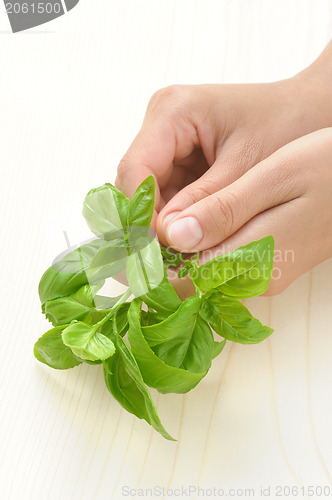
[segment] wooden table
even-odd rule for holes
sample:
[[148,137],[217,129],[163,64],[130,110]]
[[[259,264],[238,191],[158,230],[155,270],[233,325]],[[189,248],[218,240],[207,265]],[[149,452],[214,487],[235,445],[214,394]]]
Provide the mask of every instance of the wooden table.
[[[139,487],[149,499],[149,488],[158,488],[150,498],[175,498],[178,488],[201,488],[200,492],[186,489],[177,498],[203,498],[212,493],[237,498],[310,498],[300,488],[314,487],[312,499],[332,497],[332,397],[332,260],[326,262],[302,277],[279,297],[246,300],[251,312],[276,330],[270,339],[257,346],[229,345],[199,386],[189,394],[161,396],[152,391],[164,424],[179,441],[167,442],[143,422],[126,413],[107,392],[100,367],[82,366],[67,372],[56,372],[38,363],[32,355],[34,341],[50,326],[41,314],[37,291],[38,280],[55,255],[65,248],[64,230],[74,244],[87,236],[80,213],[83,196],[92,187],[114,180],[117,164],[140,126],[149,97],[156,89],[172,83],[235,82],[270,81],[290,76],[312,62],[332,35],[332,2],[328,0],[131,0],[82,1],[71,13],[31,32],[12,35],[3,11],[0,17],[0,53],[1,283],[1,398],[0,495],[4,500],[15,499],[104,499],[139,498]],[[162,488],[172,489],[162,496]]]

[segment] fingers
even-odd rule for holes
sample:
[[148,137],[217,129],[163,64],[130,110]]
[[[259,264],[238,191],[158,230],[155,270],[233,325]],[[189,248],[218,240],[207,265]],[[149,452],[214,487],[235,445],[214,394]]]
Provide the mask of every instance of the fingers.
[[332,255],[331,218],[332,208],[331,194],[332,180],[332,128],[320,130],[303,137],[290,144],[271,157],[274,163],[268,168],[277,167],[278,171],[285,172],[281,176],[285,197],[292,199],[262,212],[255,216],[216,247],[205,250],[201,253],[200,264],[218,255],[232,251],[241,246],[270,234],[274,236],[275,244],[274,269],[271,282],[265,295],[274,295],[282,291],[299,276]]
[[204,250],[215,246],[228,238],[259,213],[298,197],[304,192],[306,180],[297,165],[296,154],[287,154],[286,146],[267,159],[259,163],[230,185],[209,195],[183,210],[179,212],[168,213],[163,220],[163,229],[161,230],[161,222],[158,217],[157,225],[158,235],[162,230],[169,245],[178,250],[188,252]]
[[159,187],[162,180],[171,168],[175,150],[175,136],[169,128],[164,127],[157,130],[150,131],[149,129],[140,131],[127,152],[121,161],[118,167],[116,182],[116,186],[124,192],[128,197],[132,198],[138,186],[144,179],[150,175],[154,176],[156,184],[156,206],[159,207],[160,195],[160,191]]
[[[169,87],[158,92],[152,97],[141,129],[125,155],[118,166],[116,184],[127,196],[132,197],[139,184],[149,175],[154,175],[156,183],[156,208],[159,208],[160,198],[160,189],[164,187],[171,177],[174,159],[186,158],[199,145],[199,141],[191,110],[187,105],[186,90]],[[181,98],[179,103],[179,93]]]
[[261,149],[258,143],[251,138],[247,138],[243,137],[243,132],[239,133],[233,132],[226,137],[216,152],[216,158],[213,164],[209,167],[205,168],[200,178],[187,185],[172,197],[165,208],[160,215],[161,219],[175,211],[181,211],[202,199],[232,183],[262,159]]
[[[199,263],[201,264],[219,255],[233,251],[237,248],[264,237],[268,235],[273,235],[275,242],[274,266],[272,277],[268,290],[264,295],[275,295],[282,292],[286,288],[299,276],[314,265],[318,264],[321,259],[318,258],[317,262],[309,262],[310,251],[307,234],[308,222],[304,216],[308,211],[308,201],[304,198],[298,198],[294,200],[261,213],[252,219],[233,235],[214,248],[202,252]],[[305,253],[302,248],[306,248]]]
[[241,157],[236,160],[232,159],[229,150],[236,147],[231,139],[226,141],[222,150],[213,165],[198,179],[190,183],[182,189],[173,192],[173,196],[166,198],[167,205],[160,212],[158,224],[158,234],[161,241],[165,244],[167,243],[167,237],[164,233],[168,223],[174,216],[179,214],[185,209],[227,186],[243,175],[248,168],[248,164],[245,162],[245,158]]

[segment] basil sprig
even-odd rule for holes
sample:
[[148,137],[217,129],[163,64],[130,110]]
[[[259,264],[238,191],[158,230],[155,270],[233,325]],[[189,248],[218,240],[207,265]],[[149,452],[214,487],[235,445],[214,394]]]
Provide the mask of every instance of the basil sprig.
[[[219,256],[199,266],[197,254],[192,257],[161,246],[149,232],[154,206],[155,184],[151,175],[138,188],[132,201],[110,183],[89,191],[84,201],[83,213],[88,225],[97,238],[69,252],[49,268],[41,278],[39,289],[42,311],[53,326],[34,345],[34,354],[39,361],[55,369],[69,369],[84,363],[102,365],[107,389],[127,411],[148,422],[165,438],[173,440],[162,425],[148,387],[152,387],[163,393],[186,393],[196,386],[209,370],[213,359],[221,353],[227,341],[248,344],[260,343],[272,333],[272,329],[259,323],[239,300],[264,293],[268,287],[273,267],[274,240],[271,235],[239,248],[233,252]],[[189,273],[196,290],[196,295],[181,301],[167,277],[167,268],[177,268],[180,279]],[[129,290],[117,297],[107,297],[99,294],[107,279],[121,273],[126,274]],[[215,340],[213,331],[222,339]]]

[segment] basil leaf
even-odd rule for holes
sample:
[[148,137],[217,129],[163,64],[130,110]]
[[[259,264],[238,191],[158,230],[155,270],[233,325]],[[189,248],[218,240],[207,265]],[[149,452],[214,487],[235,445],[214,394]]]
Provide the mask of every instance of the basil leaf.
[[228,296],[240,298],[247,298],[262,294],[267,290],[273,268],[273,262],[274,240],[272,236],[268,236],[256,241],[252,242],[230,253],[219,256],[200,266],[191,273],[192,280],[198,288],[204,291],[215,289]]
[[114,276],[125,269],[128,256],[128,252],[125,240],[123,242],[113,241],[101,248],[93,257],[89,266],[88,277],[94,281],[99,279],[103,279],[105,276],[109,277]]
[[205,321],[199,316],[199,312],[201,305],[201,300],[197,297],[188,297],[180,306],[177,311],[161,322],[150,326],[141,327],[142,333],[146,341],[158,357],[168,365],[178,368],[182,368],[191,372],[207,372],[210,367],[213,354],[213,336],[211,330]]
[[82,322],[78,322],[74,321],[62,331],[62,338],[63,342],[66,346],[70,347],[74,354],[84,360],[96,361],[99,360],[105,360],[114,354],[115,350],[114,344],[108,337],[97,331],[95,327],[86,324]]
[[128,214],[128,226],[144,226],[149,227],[151,223],[152,218],[154,209],[155,197],[155,184],[154,177],[151,175],[144,180],[138,187],[129,205]]
[[[42,310],[55,327],[37,341],[34,350],[36,358],[54,368],[61,369],[70,368],[84,362],[91,364],[103,364],[105,381],[109,390],[125,409],[150,424],[167,439],[173,439],[162,426],[155,406],[145,383],[163,393],[186,393],[198,384],[210,368],[212,360],[223,350],[227,340],[247,344],[259,342],[272,333],[271,328],[261,325],[240,302],[231,297],[246,298],[263,293],[267,288],[273,268],[273,237],[269,236],[214,259],[199,267],[197,263],[198,253],[191,257],[160,246],[156,239],[152,238],[149,229],[154,210],[155,192],[154,178],[150,175],[137,189],[131,201],[110,183],[89,191],[84,201],[83,214],[90,228],[99,238],[70,252],[48,269],[41,278],[39,289]],[[176,267],[183,263],[178,275],[183,278],[189,271],[198,295],[181,302],[167,277],[166,266]],[[112,298],[96,295],[106,279],[125,270],[130,289],[120,297]],[[214,341],[211,326],[223,338],[221,342]],[[130,304],[124,302],[132,292],[137,298]],[[131,349],[122,338],[127,331]],[[147,311],[141,311],[142,301],[147,305]]]
[[214,300],[212,295],[207,303],[205,302],[200,312],[201,316],[210,324],[213,330],[225,339],[238,343],[245,344],[255,344],[264,340],[273,333],[273,329],[267,326],[262,325],[260,321],[254,318],[245,306],[236,299],[225,297],[218,297]]
[[184,264],[184,265],[178,272],[178,277],[181,278],[182,278],[188,275],[193,266],[191,262],[189,261]]
[[130,291],[137,297],[145,294],[150,290],[158,286],[162,282],[164,275],[164,268],[159,244],[155,238],[139,238],[136,243],[135,248],[135,252],[128,257],[126,268],[126,273]]
[[66,297],[62,297],[47,301],[44,305],[44,311],[46,316],[49,320],[55,326],[67,324],[74,320],[86,321],[92,317],[92,313],[96,312],[94,300],[95,293],[101,288],[102,284],[91,286],[87,284],[82,287],[73,294]]
[[53,368],[62,370],[72,368],[81,364],[81,361],[77,359],[69,347],[65,346],[62,340],[62,333],[65,327],[66,326],[59,326],[48,331],[41,337],[37,341],[34,346],[34,355],[37,360]]
[[113,297],[105,296],[97,294],[94,298],[95,307],[97,308],[97,311],[101,310],[110,309],[117,303],[123,294],[117,295],[119,296]]
[[86,196],[83,205],[83,214],[91,231],[98,236],[107,239],[112,236],[113,232],[126,227],[127,223],[127,213],[129,206],[129,199],[113,185],[106,183],[103,186],[90,190]]
[[161,251],[165,266],[168,267],[177,267],[183,262],[184,258],[183,254],[171,248],[165,247],[161,245]]
[[[80,287],[89,283],[87,274],[91,261],[96,253],[108,243],[104,241],[96,239],[68,253],[62,260],[55,263],[43,274],[39,284],[39,294],[41,303],[61,297],[70,295],[77,291]],[[93,280],[93,277],[90,277],[90,284]]]
[[81,362],[83,362],[89,365],[97,365],[102,364],[102,360],[97,360],[93,361],[85,359],[82,359],[77,356],[77,358],[81,360]]
[[[117,310],[116,315],[111,317],[108,321],[105,322],[101,328],[101,333],[106,336],[112,340],[114,335],[117,331],[120,336],[124,336],[128,330],[129,325],[127,316],[130,303],[123,303]],[[116,332],[114,327],[114,322],[116,319]]]
[[81,246],[65,255],[63,259],[53,264],[43,275],[39,284],[39,294],[42,305],[42,309],[44,313],[44,305],[46,301],[71,295],[88,283],[92,284],[113,276],[125,268],[127,252],[126,248],[122,246],[113,247],[114,242],[97,239],[91,242]]
[[212,357],[213,359],[219,355],[222,351],[226,344],[226,340],[225,338],[222,342],[214,341],[213,351],[213,355]]
[[117,401],[129,412],[146,421],[165,438],[169,440],[175,440],[167,432],[162,425],[155,406],[150,394],[147,389],[134,357],[124,340],[118,334],[113,338],[116,346],[116,351],[115,355],[106,361],[104,367],[104,376],[106,385],[108,389]]
[[165,320],[167,316],[161,315],[157,313],[155,313],[152,309],[147,312],[143,310],[141,312],[141,326],[149,326],[160,322]]
[[153,309],[159,314],[166,316],[176,311],[182,302],[178,296],[174,288],[168,280],[166,272],[165,271],[163,279],[158,286],[152,289],[148,292],[141,296],[141,300],[143,300],[148,307]]
[[144,381],[148,386],[156,388],[159,392],[164,393],[174,392],[177,393],[186,393],[198,384],[199,381],[205,376],[206,372],[193,373],[186,370],[168,365],[155,354],[144,337],[140,323],[141,307],[141,301],[135,299],[131,304],[128,312],[129,328],[128,336],[132,351],[138,365]]

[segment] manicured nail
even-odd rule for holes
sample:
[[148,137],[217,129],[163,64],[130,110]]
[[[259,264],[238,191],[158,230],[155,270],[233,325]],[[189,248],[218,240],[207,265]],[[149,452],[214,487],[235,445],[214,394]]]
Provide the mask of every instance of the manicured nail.
[[180,212],[181,211],[176,211],[169,213],[164,219],[163,224],[163,228],[166,233],[166,231],[167,227],[172,219],[176,217]]
[[170,241],[175,247],[184,251],[189,251],[195,249],[196,245],[202,240],[203,236],[203,231],[200,224],[195,217],[185,217],[170,224],[168,231],[168,237]]

